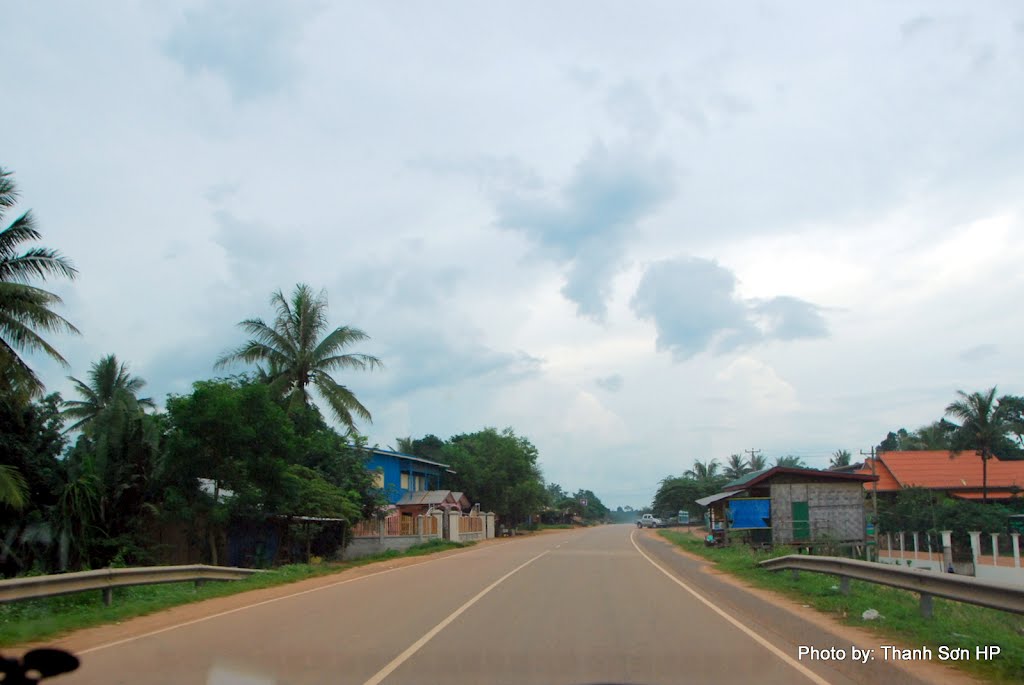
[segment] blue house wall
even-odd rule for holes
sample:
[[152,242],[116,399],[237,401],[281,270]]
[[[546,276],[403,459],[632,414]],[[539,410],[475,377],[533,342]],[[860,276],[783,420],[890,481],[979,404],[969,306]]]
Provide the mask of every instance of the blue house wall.
[[[442,489],[448,467],[447,465],[387,450],[373,449],[366,463],[368,469],[372,471],[382,471],[384,479],[384,491],[390,504],[396,504],[404,494],[418,490],[435,490]],[[402,473],[408,474],[408,487],[402,487]],[[422,478],[422,487],[417,488],[417,477]]]

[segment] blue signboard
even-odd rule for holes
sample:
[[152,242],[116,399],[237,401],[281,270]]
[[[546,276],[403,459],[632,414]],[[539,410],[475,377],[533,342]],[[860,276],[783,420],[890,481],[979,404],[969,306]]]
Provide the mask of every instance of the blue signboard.
[[729,500],[730,525],[731,529],[771,529],[770,516],[770,498],[734,498]]

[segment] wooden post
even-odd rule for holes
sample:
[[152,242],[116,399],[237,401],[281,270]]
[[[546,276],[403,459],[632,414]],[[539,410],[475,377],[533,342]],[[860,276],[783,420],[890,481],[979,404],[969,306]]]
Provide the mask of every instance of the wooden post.
[[112,604],[113,594],[113,587],[107,587],[102,590],[102,596],[103,602],[105,606],[109,606]]

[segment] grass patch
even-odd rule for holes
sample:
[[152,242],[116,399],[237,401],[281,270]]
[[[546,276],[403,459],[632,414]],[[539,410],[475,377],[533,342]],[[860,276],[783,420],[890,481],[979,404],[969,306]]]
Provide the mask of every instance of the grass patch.
[[352,568],[386,560],[427,555],[443,551],[473,546],[474,542],[452,542],[441,539],[415,545],[403,552],[391,550],[372,556],[344,562],[317,564],[294,564],[263,572],[238,581],[208,582],[196,589],[193,582],[115,588],[112,606],[104,606],[99,590],[39,599],[0,604],[0,646],[4,647],[51,638],[79,629],[115,622],[153,613],[179,605],[295,582],[315,577],[333,574]]
[[[774,557],[786,555],[787,551],[757,552],[742,546],[714,548],[705,547],[703,541],[695,536],[662,530],[660,535],[685,550],[716,562],[717,566],[759,587],[776,591],[833,616],[845,624],[869,629],[876,634],[893,638],[911,647],[928,646],[932,648],[937,663],[948,663],[1000,683],[1024,683],[1024,617],[1009,613],[938,598],[933,599],[933,618],[925,619],[919,613],[919,594],[860,581],[851,581],[850,595],[840,594],[838,578],[824,574],[801,572],[795,580],[790,572],[769,572],[759,567],[758,562]],[[938,662],[939,646],[968,648],[972,656],[971,661]],[[973,660],[975,647],[998,644],[1003,652],[993,661]],[[876,609],[884,618],[866,622],[860,616],[869,608]]]
[[572,529],[576,526],[566,523],[561,523],[559,524],[536,524],[535,530],[539,530]]

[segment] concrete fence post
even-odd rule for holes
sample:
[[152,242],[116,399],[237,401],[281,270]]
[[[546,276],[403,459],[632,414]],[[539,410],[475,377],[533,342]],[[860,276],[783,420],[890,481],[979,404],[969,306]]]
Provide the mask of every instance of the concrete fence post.
[[383,517],[378,520],[378,535],[380,544],[383,545],[383,543],[386,531],[386,521]]
[[459,529],[460,512],[451,511],[448,512],[449,532],[449,540],[453,542],[460,542]]
[[974,564],[977,565],[980,557],[980,539],[981,531],[969,531],[970,541],[972,552],[972,559]]
[[952,542],[951,540],[952,530],[944,530],[940,532],[941,536],[944,571],[948,569],[952,564]]
[[436,526],[436,533],[435,537],[439,538],[443,538],[443,532],[444,528],[443,523],[443,519],[444,513],[440,511],[436,511],[433,515],[435,520]]
[[891,533],[887,532],[886,534],[888,553],[888,555],[891,559],[892,555],[892,538]]
[[485,514],[485,538],[490,539],[495,537],[495,525],[494,527],[495,515],[492,511]]
[[416,522],[416,533],[422,543],[424,537],[425,519],[425,515],[417,515]]
[[1014,562],[1014,566],[1017,568],[1021,568],[1020,557],[1020,544],[1019,539],[1021,534],[1017,532],[1011,533]]
[[999,533],[991,533],[993,566],[998,566],[998,543]]
[[900,531],[898,534],[899,545],[900,549],[900,560],[903,561],[905,552],[905,541],[904,532]]
[[913,547],[915,561],[918,557],[919,549],[919,535],[917,531],[913,531],[912,533]]

